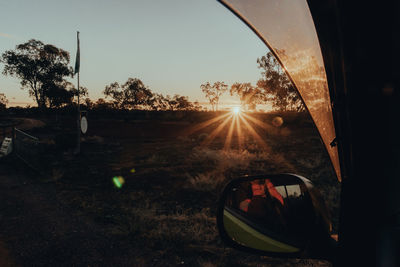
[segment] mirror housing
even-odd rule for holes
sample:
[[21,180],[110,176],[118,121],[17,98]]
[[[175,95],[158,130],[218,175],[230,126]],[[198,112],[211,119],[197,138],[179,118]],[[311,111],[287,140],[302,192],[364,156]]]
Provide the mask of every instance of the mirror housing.
[[276,175],[268,175],[248,176],[235,179],[229,182],[224,189],[219,201],[217,216],[217,223],[221,238],[227,245],[237,249],[252,253],[276,257],[297,258],[311,258],[333,260],[336,253],[337,242],[330,236],[332,227],[328,211],[322,196],[309,180],[298,175],[290,174],[280,174]]

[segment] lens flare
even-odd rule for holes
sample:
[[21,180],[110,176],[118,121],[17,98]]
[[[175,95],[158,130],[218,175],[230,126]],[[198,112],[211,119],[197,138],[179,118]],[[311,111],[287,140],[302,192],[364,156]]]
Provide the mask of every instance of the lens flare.
[[281,127],[283,123],[284,122],[282,117],[278,116],[277,116],[272,120],[272,124],[276,127]]
[[114,184],[117,188],[121,188],[123,185],[125,181],[123,177],[121,176],[117,176],[113,177],[113,182]]

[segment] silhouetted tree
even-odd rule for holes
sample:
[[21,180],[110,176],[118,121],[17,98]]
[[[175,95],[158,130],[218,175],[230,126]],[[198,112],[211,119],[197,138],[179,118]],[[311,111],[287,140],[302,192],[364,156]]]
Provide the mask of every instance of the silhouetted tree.
[[110,109],[112,108],[112,104],[108,102],[107,102],[102,98],[100,98],[94,103],[93,108],[97,110],[105,110]]
[[5,110],[8,103],[8,101],[5,95],[6,94],[0,93],[0,111]]
[[172,110],[193,110],[193,104],[189,101],[187,96],[181,96],[176,94],[170,102],[170,106]]
[[294,86],[284,71],[279,63],[271,52],[267,52],[266,56],[262,56],[261,58],[257,59],[258,67],[263,70],[262,74],[262,78],[257,82],[257,86],[261,89],[263,94],[264,94],[265,100],[271,101],[273,107],[281,111],[292,110],[300,110],[304,108],[302,104],[301,100]]
[[154,95],[153,93],[153,97],[151,100],[151,106],[153,110],[155,110],[159,111],[160,110],[164,111],[170,109],[170,102],[169,96],[165,97],[161,94],[155,93]]
[[[113,105],[117,108],[122,108],[122,104],[124,96],[123,95],[122,89],[118,82],[114,82],[109,85],[106,86],[104,91],[103,92],[106,98],[111,97],[113,101]],[[98,100],[98,101],[102,100],[103,101],[105,100],[101,98]]]
[[203,93],[204,93],[206,98],[208,99],[210,104],[212,108],[214,111],[215,101],[216,103],[214,93],[212,89],[212,85],[208,82],[206,83],[201,85],[200,88],[201,88]]
[[51,88],[47,89],[47,100],[49,108],[60,107],[64,105],[68,105],[72,104],[73,94],[73,92],[69,91],[64,88],[64,86],[52,86]]
[[[59,107],[67,105],[71,105],[74,101],[74,97],[77,97],[78,93],[77,89],[75,88],[73,84],[67,81],[62,81],[64,82],[53,84],[47,84],[43,86],[47,92],[47,99],[46,104],[51,108],[55,107]],[[87,96],[88,92],[87,88],[80,86],[79,93],[80,97]]]
[[106,97],[111,97],[113,100],[116,107],[124,109],[148,108],[152,106],[153,93],[143,83],[140,79],[134,78],[129,78],[125,84],[121,85],[115,82],[105,87],[104,93]]
[[203,108],[198,101],[194,101],[196,102],[193,102],[193,106],[192,110],[197,111],[203,110],[201,109]]
[[[86,97],[90,94],[88,94],[88,89],[86,87],[80,86],[79,95],[81,97]],[[78,95],[78,91],[73,85],[70,90],[73,94],[74,97],[77,97]]]
[[230,93],[232,96],[236,94],[239,96],[242,108],[246,108],[246,106],[248,110],[255,110],[257,104],[261,104],[265,100],[265,96],[262,93],[260,89],[251,85],[251,83],[235,83],[231,86]]
[[211,105],[213,110],[216,111],[218,110],[218,105],[221,94],[222,95],[227,91],[228,87],[224,82],[221,82],[217,81],[212,85],[208,82],[200,86],[207,99],[208,99]]
[[86,107],[88,110],[92,108],[94,106],[94,102],[89,98],[85,98],[84,102]]
[[64,81],[64,77],[68,76],[72,74],[72,68],[68,67],[69,59],[70,61],[69,53],[66,51],[49,44],[45,44],[40,41],[32,39],[27,42],[16,46],[16,50],[9,50],[4,52],[1,57],[0,61],[5,64],[2,74],[14,76],[20,79],[22,88],[27,88],[29,91],[29,95],[34,98],[39,108],[46,108],[46,103],[48,103],[48,93],[51,88],[56,87],[60,87]]
[[181,96],[177,94],[176,94],[171,98],[168,94],[165,98],[162,94],[153,94],[153,97],[151,101],[152,105],[152,109],[157,111],[161,110],[165,111],[166,110],[200,110],[201,108],[198,102],[193,102],[195,103],[190,102],[187,96]]

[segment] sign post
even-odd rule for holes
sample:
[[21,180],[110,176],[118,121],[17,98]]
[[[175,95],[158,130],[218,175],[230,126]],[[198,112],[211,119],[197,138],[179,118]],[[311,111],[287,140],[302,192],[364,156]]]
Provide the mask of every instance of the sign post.
[[81,112],[80,126],[81,132],[82,134],[86,134],[86,133],[88,129],[88,128],[87,111],[83,110]]

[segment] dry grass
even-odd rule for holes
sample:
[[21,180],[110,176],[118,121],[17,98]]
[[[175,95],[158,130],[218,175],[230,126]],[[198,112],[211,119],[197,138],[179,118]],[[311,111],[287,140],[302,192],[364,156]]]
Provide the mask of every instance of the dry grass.
[[[285,118],[285,126],[275,131],[258,134],[268,140],[269,149],[265,149],[253,138],[248,136],[243,139],[244,143],[242,148],[223,149],[226,135],[217,136],[211,144],[206,146],[201,143],[210,136],[206,133],[197,133],[193,136],[175,135],[169,138],[140,135],[129,138],[102,137],[99,131],[96,136],[87,137],[82,147],[82,162],[67,160],[61,162],[52,174],[54,179],[59,185],[58,199],[64,204],[76,211],[76,216],[87,216],[94,221],[94,227],[99,227],[111,239],[127,242],[131,246],[143,250],[143,255],[138,258],[138,266],[176,266],[182,264],[197,266],[330,266],[327,262],[319,261],[274,259],[251,255],[225,248],[217,233],[215,214],[217,200],[224,184],[231,179],[246,174],[297,173],[311,179],[322,192],[331,208],[332,213],[338,213],[338,195],[339,189],[331,170],[321,144],[316,137],[316,133],[300,120]],[[116,189],[111,182],[112,176],[123,176],[126,181],[122,189]]]

